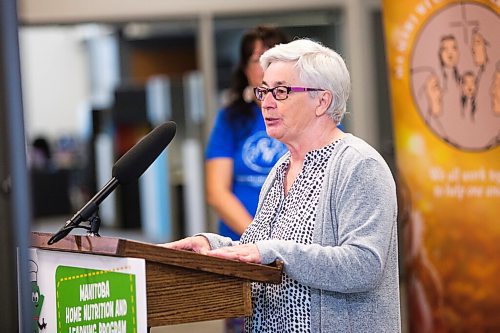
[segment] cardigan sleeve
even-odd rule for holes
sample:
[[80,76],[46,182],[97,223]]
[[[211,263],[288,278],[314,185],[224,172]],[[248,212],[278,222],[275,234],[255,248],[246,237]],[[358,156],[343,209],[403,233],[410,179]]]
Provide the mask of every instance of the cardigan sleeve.
[[234,241],[229,237],[222,236],[214,233],[199,233],[194,235],[195,236],[201,236],[205,237],[208,241],[212,250],[217,249],[223,247],[238,245],[239,243],[238,241]]
[[329,190],[319,200],[330,200],[332,204],[323,205],[333,210],[328,214],[317,214],[318,218],[317,223],[331,223],[336,224],[337,235],[323,235],[321,244],[300,244],[294,241],[272,240],[264,240],[256,243],[260,252],[263,263],[267,264],[279,259],[284,262],[284,271],[292,278],[300,283],[314,288],[339,292],[363,292],[376,288],[382,278],[390,247],[396,241],[396,198],[394,180],[385,162],[370,157],[365,158],[353,154],[345,160],[338,162],[333,169],[333,185],[325,187]]

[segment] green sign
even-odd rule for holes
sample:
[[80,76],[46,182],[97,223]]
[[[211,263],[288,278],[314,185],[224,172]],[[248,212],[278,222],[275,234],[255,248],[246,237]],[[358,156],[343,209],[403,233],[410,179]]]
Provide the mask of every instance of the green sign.
[[136,305],[136,288],[135,275],[109,270],[98,270],[66,266],[58,266],[56,273],[56,300],[57,332],[72,333],[104,333],[137,332]]

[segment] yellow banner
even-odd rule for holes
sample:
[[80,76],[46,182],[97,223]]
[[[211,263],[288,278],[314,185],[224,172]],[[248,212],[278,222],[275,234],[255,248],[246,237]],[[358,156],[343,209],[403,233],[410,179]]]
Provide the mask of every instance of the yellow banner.
[[404,273],[408,303],[410,332],[500,332],[500,55],[500,5],[498,1],[465,1],[413,0],[399,1],[383,0],[383,11],[395,133],[395,146],[399,176],[400,207]]

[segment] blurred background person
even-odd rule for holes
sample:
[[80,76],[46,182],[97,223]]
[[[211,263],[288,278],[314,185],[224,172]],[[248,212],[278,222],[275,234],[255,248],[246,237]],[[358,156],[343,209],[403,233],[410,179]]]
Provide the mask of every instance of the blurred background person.
[[52,156],[52,150],[49,141],[44,137],[40,136],[33,139],[30,154],[30,163],[31,167],[35,170],[52,171],[54,170],[54,166]]
[[218,233],[238,241],[243,232],[252,220],[257,206],[258,196],[262,185],[268,173],[277,160],[286,152],[286,147],[278,141],[267,136],[260,106],[253,93],[253,88],[261,83],[263,74],[259,59],[262,53],[276,44],[288,42],[288,38],[284,32],[278,28],[267,26],[259,26],[244,33],[240,45],[240,57],[239,64],[233,75],[230,90],[230,101],[228,106],[218,112],[206,149],[206,176],[207,198],[209,205],[214,208],[220,219],[218,223]]

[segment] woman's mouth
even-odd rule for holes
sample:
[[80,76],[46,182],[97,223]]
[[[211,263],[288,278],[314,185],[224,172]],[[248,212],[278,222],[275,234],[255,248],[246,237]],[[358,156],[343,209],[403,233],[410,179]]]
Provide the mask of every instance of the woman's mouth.
[[265,117],[265,123],[268,125],[272,125],[276,124],[279,120],[279,118],[267,117]]

